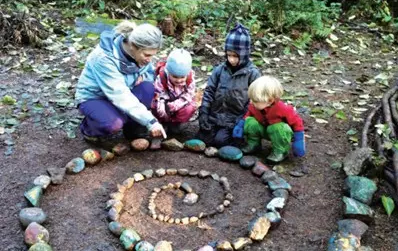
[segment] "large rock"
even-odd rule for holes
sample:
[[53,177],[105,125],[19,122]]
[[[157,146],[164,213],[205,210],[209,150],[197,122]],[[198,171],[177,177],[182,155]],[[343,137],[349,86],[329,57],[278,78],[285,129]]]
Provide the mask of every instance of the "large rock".
[[252,169],[258,160],[257,157],[251,156],[244,156],[240,159],[239,163],[242,168],[248,170]]
[[338,232],[340,233],[334,233],[331,237],[328,242],[328,251],[357,251],[357,250],[360,246],[360,240],[355,236],[351,234],[346,234],[342,233]]
[[48,173],[51,178],[51,182],[56,185],[62,184],[63,182],[64,177],[66,172],[66,169],[64,168],[58,168],[54,167],[52,168],[48,168],[47,171]]
[[190,206],[195,204],[198,201],[199,197],[197,194],[193,193],[189,193],[184,197],[183,202],[185,204],[190,205]]
[[155,246],[154,251],[171,251],[173,250],[172,247],[171,243],[167,241],[159,241]]
[[24,227],[27,227],[30,223],[35,222],[39,224],[44,223],[47,217],[47,216],[44,211],[40,208],[34,207],[30,207],[32,208],[25,208],[20,211],[19,215],[19,219],[21,223]]
[[135,139],[132,141],[131,142],[131,146],[133,150],[138,151],[143,151],[147,149],[149,147],[150,143],[147,139],[143,138],[138,138],[140,139]]
[[173,138],[173,139],[166,140],[161,143],[161,146],[165,149],[171,151],[179,151],[183,150],[184,146],[182,143],[177,140],[178,139]]
[[275,171],[267,170],[262,174],[261,179],[264,184],[267,184],[268,182],[277,180],[278,176],[279,177],[277,173]]
[[125,250],[133,250],[134,247],[141,239],[137,232],[135,230],[131,229],[127,229],[123,231],[120,237],[120,240]]
[[198,139],[193,139],[185,141],[184,146],[187,149],[191,151],[198,152],[203,152],[205,150],[206,146],[206,144],[202,141]]
[[368,224],[372,222],[374,216],[374,212],[368,205],[347,197],[343,197],[343,201],[345,204],[345,208],[344,213],[345,217],[357,219],[364,222]]
[[257,176],[261,177],[265,171],[270,170],[270,168],[264,164],[259,161],[258,160],[252,169],[252,173]]
[[360,174],[368,162],[371,157],[372,153],[372,149],[368,148],[359,148],[354,151],[350,152],[345,158],[343,162],[344,168],[345,173],[348,175],[356,175]]
[[49,241],[49,234],[48,230],[39,224],[35,222],[33,222],[29,224],[25,231],[25,236],[24,240],[27,245],[30,246],[31,246],[39,242],[44,242],[48,243]]
[[268,187],[269,185],[270,189],[274,191],[274,190],[281,189],[285,189],[290,191],[291,189],[291,187],[289,183],[287,183],[287,181],[280,177],[279,176],[276,180],[272,180],[268,182]]
[[345,182],[346,190],[349,196],[350,197],[361,202],[366,204],[370,204],[372,200],[373,195],[376,191],[377,190],[377,186],[375,182],[365,177],[357,176],[348,176],[345,180]]
[[339,232],[348,234],[352,234],[354,235],[360,239],[365,232],[367,231],[368,227],[366,224],[361,221],[354,219],[346,219],[338,221],[338,226]]
[[252,240],[259,241],[263,240],[267,233],[271,225],[270,221],[265,217],[263,215],[252,220],[249,224],[249,236]]
[[239,148],[231,146],[223,146],[225,147],[221,147],[218,152],[218,155],[221,159],[229,161],[237,161],[241,159],[243,155],[242,151]]
[[85,166],[85,160],[79,157],[77,158],[75,158],[68,162],[65,167],[67,173],[74,174],[76,174],[84,170]]
[[43,192],[42,191],[42,187],[40,186],[34,186],[34,187],[24,193],[25,198],[30,202],[30,204],[36,207],[40,204],[40,200],[42,196]]
[[100,162],[101,160],[101,155],[97,150],[91,149],[86,149],[82,154],[82,158],[84,159],[85,163],[87,163],[89,165],[94,165]]
[[28,251],[52,251],[52,250],[51,246],[44,242],[41,242],[37,243],[30,247]]
[[114,221],[113,221],[109,223],[108,227],[109,229],[114,235],[119,237],[125,229],[122,225],[121,223]]

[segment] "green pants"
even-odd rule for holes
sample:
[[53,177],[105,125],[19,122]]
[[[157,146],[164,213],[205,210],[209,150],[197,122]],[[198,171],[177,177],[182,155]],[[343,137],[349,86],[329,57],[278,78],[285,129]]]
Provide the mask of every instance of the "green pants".
[[293,132],[290,126],[283,122],[278,123],[265,127],[253,117],[247,117],[245,121],[244,128],[244,133],[246,136],[247,143],[252,146],[257,146],[261,145],[261,139],[265,138],[266,139],[271,141],[272,147],[272,152],[285,154],[290,151],[291,145],[291,141],[293,136]]

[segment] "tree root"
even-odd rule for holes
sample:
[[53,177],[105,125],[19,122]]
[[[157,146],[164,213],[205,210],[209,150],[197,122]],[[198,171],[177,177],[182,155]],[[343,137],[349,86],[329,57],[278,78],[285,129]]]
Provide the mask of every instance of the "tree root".
[[362,131],[361,143],[361,147],[364,148],[368,147],[368,139],[367,135],[373,118],[377,111],[381,108],[381,104],[379,104],[373,109],[367,117],[365,122],[364,127]]

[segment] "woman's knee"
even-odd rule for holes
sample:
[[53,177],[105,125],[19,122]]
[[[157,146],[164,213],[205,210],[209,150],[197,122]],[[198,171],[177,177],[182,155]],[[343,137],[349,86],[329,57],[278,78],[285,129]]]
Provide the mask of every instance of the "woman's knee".
[[122,119],[120,118],[116,118],[112,120],[105,123],[102,123],[101,126],[102,127],[101,129],[104,133],[109,134],[114,134],[120,131],[123,127],[124,123]]

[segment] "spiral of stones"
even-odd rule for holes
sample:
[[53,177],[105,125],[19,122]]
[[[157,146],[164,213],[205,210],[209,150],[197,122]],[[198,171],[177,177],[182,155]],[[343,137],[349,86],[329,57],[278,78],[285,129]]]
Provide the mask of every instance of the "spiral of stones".
[[[130,147],[119,143],[110,152],[103,150],[88,149],[83,152],[82,157],[73,159],[63,168],[47,168],[48,175],[40,175],[33,182],[34,186],[23,194],[32,207],[22,208],[19,217],[22,224],[25,228],[25,241],[29,247],[29,251],[51,251],[52,249],[49,243],[49,231],[39,224],[45,223],[47,216],[39,206],[43,193],[50,184],[58,185],[63,183],[65,173],[76,174],[83,171],[86,164],[93,166],[103,161],[108,161],[113,159],[115,155],[119,156],[127,154]],[[225,208],[229,206],[233,199],[228,179],[207,171],[189,171],[185,169],[158,169],[154,171],[150,169],[136,174],[117,185],[118,190],[110,195],[111,199],[107,203],[109,226],[110,231],[117,236],[119,236],[123,246],[127,251],[135,247],[139,250],[153,249],[151,244],[142,240],[133,228],[123,226],[118,220],[123,207],[124,192],[132,187],[134,183],[150,178],[154,175],[159,178],[168,175],[195,176],[202,178],[210,177],[221,184],[225,193],[225,199],[212,212],[203,212],[196,216],[185,217],[179,221],[175,218],[173,223],[170,218],[163,217],[163,221],[176,224],[187,224],[196,222],[200,219],[223,212]],[[282,221],[279,213],[285,206],[291,186],[275,172],[257,160],[250,164],[243,164],[242,160],[246,158],[241,156],[233,159],[220,157],[228,160],[239,161],[242,168],[249,170],[256,176],[261,177],[262,182],[267,185],[273,192],[273,198],[265,206],[267,212],[253,218],[249,225],[248,237],[239,237],[230,242],[226,240],[218,240],[215,246],[206,245],[198,250],[216,250],[240,250],[255,241],[261,241],[272,227],[276,227]],[[168,184],[154,190],[150,197],[150,202],[153,202],[159,192],[166,189],[179,188],[180,183]],[[204,152],[204,143],[197,140],[191,140],[189,150],[199,152]],[[167,241],[161,241],[156,244],[154,250],[172,250],[171,243]],[[161,220],[155,210],[156,206],[148,208],[151,217]],[[206,152],[214,152],[218,149],[206,148]],[[236,152],[241,150],[232,149]],[[195,142],[200,143],[198,147]]]

